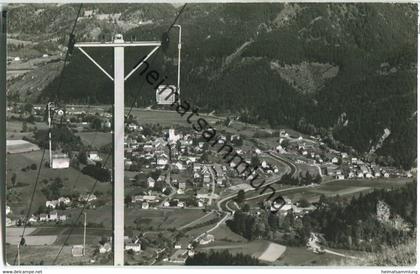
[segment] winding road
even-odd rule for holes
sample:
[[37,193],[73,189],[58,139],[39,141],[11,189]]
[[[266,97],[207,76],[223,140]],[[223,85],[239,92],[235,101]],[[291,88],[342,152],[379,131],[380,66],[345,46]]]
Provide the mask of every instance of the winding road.
[[[236,211],[231,208],[229,204],[237,195],[237,192],[221,199],[217,203],[217,207],[219,211],[226,211],[233,214]],[[287,165],[290,169],[292,176],[297,176],[297,168],[295,164],[273,152],[269,151],[270,152],[266,152],[266,155],[277,161],[279,161]],[[276,175],[271,178],[267,180],[264,184],[259,187],[262,189],[267,186],[276,183],[280,180],[282,176],[276,176]],[[246,199],[246,200],[250,200],[265,196],[273,194],[271,192],[267,192],[262,194],[258,193],[254,196]],[[304,186],[302,187],[294,187],[286,189],[277,190],[276,193],[285,191],[290,190],[308,187],[312,186]],[[245,194],[247,192],[253,191],[258,192],[254,188],[245,190]]]

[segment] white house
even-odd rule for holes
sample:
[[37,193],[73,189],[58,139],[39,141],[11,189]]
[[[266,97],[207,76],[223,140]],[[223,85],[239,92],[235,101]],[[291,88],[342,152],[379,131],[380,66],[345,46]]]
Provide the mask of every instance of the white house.
[[264,161],[263,160],[261,164],[262,168],[268,168],[269,166],[265,160]]
[[155,186],[155,181],[152,177],[148,177],[147,179],[147,183],[149,188],[154,188]]
[[11,211],[10,206],[6,206],[6,214],[7,216],[10,212],[11,214]]
[[176,162],[175,165],[179,170],[185,170],[186,169],[185,165],[184,165],[180,162]]
[[64,169],[69,168],[70,164],[70,160],[67,154],[61,153],[57,154],[54,154],[52,160],[52,168],[55,169]]
[[130,131],[134,131],[138,129],[138,125],[134,124],[135,123],[130,123],[129,125],[128,123],[128,128]]
[[35,215],[33,215],[29,218],[28,222],[31,223],[36,223],[38,220]]
[[208,234],[202,238],[199,242],[200,245],[206,245],[214,241],[215,239],[213,235],[209,234]]
[[42,222],[45,222],[49,220],[49,218],[47,214],[40,214],[39,220]]
[[186,188],[186,182],[179,182],[178,187],[180,189],[185,190]]
[[51,213],[50,211],[49,220],[52,221],[57,221],[58,219],[58,212],[56,211],[52,211]]
[[91,202],[96,200],[97,198],[95,194],[80,194],[79,199],[79,201],[84,202]]
[[202,167],[202,164],[198,163],[194,163],[193,166],[193,170],[194,172],[198,172],[201,171]]
[[93,162],[98,162],[102,161],[102,159],[99,155],[97,151],[89,151],[87,154],[87,155],[88,160],[95,161]]
[[67,216],[65,215],[59,215],[59,217],[58,217],[60,221],[66,221],[67,220]]
[[168,164],[168,156],[165,154],[163,154],[157,157],[157,162],[156,160],[157,165],[164,166]]
[[109,243],[105,243],[104,245],[100,245],[99,249],[99,253],[102,254],[109,253],[112,249],[111,244]]
[[211,174],[204,174],[203,181],[205,183],[210,183],[211,180],[210,175]]
[[160,200],[156,197],[158,196],[150,195],[136,195],[132,197],[132,201],[133,203],[140,202],[157,202]]
[[135,252],[141,252],[141,244],[139,243],[126,243],[125,248],[126,251],[131,250]]
[[69,205],[71,203],[71,199],[67,197],[60,197],[58,200],[59,204],[62,203],[66,204],[64,205]]
[[176,142],[183,136],[175,134],[175,129],[169,129],[168,134],[168,141],[171,142]]
[[72,253],[73,257],[79,257],[83,256],[83,245],[74,245],[72,248]]

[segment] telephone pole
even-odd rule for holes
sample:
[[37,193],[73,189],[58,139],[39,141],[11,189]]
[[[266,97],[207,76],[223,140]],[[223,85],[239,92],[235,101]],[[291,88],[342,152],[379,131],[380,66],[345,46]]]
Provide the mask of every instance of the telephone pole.
[[173,26],[178,28],[178,57],[177,74],[177,94],[178,102],[180,102],[180,78],[181,60],[181,45],[182,29],[181,25],[177,25],[179,24]]
[[52,160],[53,162],[52,155],[52,136],[51,119],[51,103],[50,101],[47,105],[48,117],[48,125],[49,131],[48,135],[49,139],[49,165],[51,169],[53,166]]
[[21,246],[20,241],[17,246],[17,265],[20,266],[20,244]]
[[[0,129],[4,132],[6,129],[6,70],[7,61],[6,52],[7,48],[6,44],[7,36],[7,4],[0,4],[0,109],[2,110],[0,114]],[[6,210],[6,198],[5,200],[6,187],[6,134],[0,134],[0,146],[4,148],[0,150],[0,181],[4,183],[0,184],[1,207],[0,205],[0,233],[1,231],[0,242],[3,256],[2,257],[3,266],[7,264],[6,257],[6,234],[5,223],[6,218],[5,214]]]
[[84,213],[84,230],[83,245],[83,256],[87,255],[86,254],[86,226],[87,224],[86,219],[86,215],[87,215],[85,211]]
[[[114,174],[113,178],[114,182],[114,196],[113,200],[114,206],[113,222],[114,228],[113,246],[114,258],[114,266],[120,266],[124,265],[124,128],[124,95],[125,81],[155,53],[161,45],[161,41],[145,41],[125,42],[121,34],[116,34],[113,42],[104,42],[106,43],[94,42],[76,43],[75,46],[112,81],[114,82],[114,124],[113,137],[114,149],[113,162]],[[107,47],[114,48],[114,75],[112,76],[95,61],[83,48],[92,48]],[[154,47],[146,57],[138,64],[125,76],[124,67],[124,52],[126,47]]]

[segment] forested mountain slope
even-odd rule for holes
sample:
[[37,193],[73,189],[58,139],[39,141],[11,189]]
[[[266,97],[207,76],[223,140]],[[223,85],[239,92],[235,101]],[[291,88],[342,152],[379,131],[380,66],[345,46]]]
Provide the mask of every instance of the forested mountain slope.
[[[268,123],[274,127],[289,126],[311,134],[320,134],[332,140],[338,140],[362,152],[372,151],[370,157],[385,156],[380,160],[410,169],[416,159],[417,37],[417,6],[413,4],[314,4],[267,4],[189,4],[179,20],[183,31],[182,98],[200,105],[202,111],[211,111],[238,116],[244,121],[263,123]],[[67,102],[96,103],[112,103],[112,83],[83,56],[76,52],[69,66],[63,86],[62,97]],[[138,39],[159,39],[175,15],[175,8],[162,5],[150,12],[154,24],[145,24],[127,30],[112,28],[108,32],[123,30],[127,40],[134,36]],[[171,33],[171,45],[167,52],[160,51],[154,59],[154,66],[161,75],[167,75],[170,83],[176,83],[176,28]],[[126,84],[126,102],[131,102],[136,96],[139,106],[153,105],[155,96],[153,87],[142,83],[145,79],[135,75]],[[147,52],[143,50],[131,50],[127,52],[126,70],[130,69]],[[108,70],[112,71],[112,52],[92,52]],[[55,91],[57,80],[41,92],[37,100],[44,103]],[[92,40],[82,23],[78,28],[78,40]],[[135,18],[137,7],[130,7],[122,12],[126,18]],[[380,141],[386,130],[391,133]],[[158,16],[165,16],[165,20],[158,21]]]

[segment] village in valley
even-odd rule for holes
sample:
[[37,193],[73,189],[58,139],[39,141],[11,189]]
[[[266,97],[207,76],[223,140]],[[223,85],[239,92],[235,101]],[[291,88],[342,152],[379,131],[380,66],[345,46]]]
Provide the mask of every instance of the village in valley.
[[[5,258],[8,265],[82,265],[179,266],[183,265],[346,266],[416,265],[417,201],[417,30],[418,8],[415,4],[349,3],[221,3],[180,4],[154,3],[10,5],[7,39],[7,72],[5,220]],[[187,101],[196,106],[189,116],[179,112],[180,105]],[[211,140],[203,134],[210,128],[217,132]],[[251,172],[241,172],[239,166],[248,167]]]
[[[227,144],[251,166],[259,166],[258,173],[265,186],[272,186],[284,199],[285,203],[275,214],[281,224],[292,218],[295,224],[319,206],[319,197],[329,198],[339,196],[347,199],[377,189],[385,189],[403,186],[415,173],[371,162],[363,156],[329,148],[320,136],[310,136],[288,129],[269,129],[241,122],[234,118],[208,115],[208,120],[221,134],[214,147],[178,117],[176,112],[159,109],[135,109],[126,118],[126,129],[124,142],[125,192],[125,235],[126,264],[141,265],[182,264],[197,252],[228,248],[235,254],[241,251],[268,264],[285,265],[290,259],[289,250],[297,249],[320,264],[335,257],[353,257],[344,251],[330,251],[325,254],[323,236],[312,231],[305,247],[286,246],[295,230],[291,224],[271,241],[258,236],[252,241],[230,229],[237,211],[260,218],[270,212],[269,192],[253,188],[246,177],[237,173],[235,161],[227,162],[225,156]],[[25,218],[27,195],[32,188],[32,181],[38,169],[42,146],[48,148],[44,140],[47,128],[44,112],[46,106],[10,105],[8,111],[8,168],[7,235],[10,259],[14,256],[22,227],[26,229],[25,246],[20,247],[20,261],[27,263],[37,263],[31,254],[35,250],[57,250],[63,243],[65,264],[112,264],[112,160],[110,156],[112,149],[112,116],[106,106],[66,106],[66,116],[53,118],[51,160],[45,155],[36,200],[27,221]],[[41,260],[47,265],[52,257]],[[76,224],[75,232],[68,230]]]

